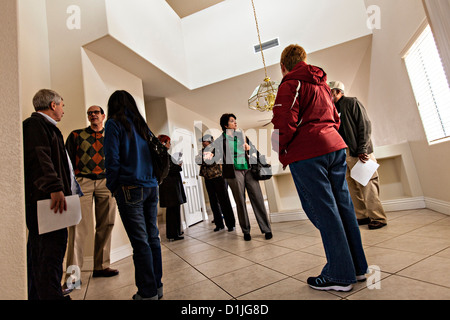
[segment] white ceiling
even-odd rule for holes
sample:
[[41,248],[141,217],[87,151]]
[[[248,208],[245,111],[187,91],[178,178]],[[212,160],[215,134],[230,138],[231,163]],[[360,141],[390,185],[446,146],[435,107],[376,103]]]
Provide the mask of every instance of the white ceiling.
[[181,18],[183,18],[212,6],[225,0],[166,0],[166,1],[178,15]]
[[[105,37],[85,47],[143,79],[144,93],[146,101],[161,98],[166,98],[214,121],[218,122],[221,115],[228,112],[236,114],[239,125],[243,129],[259,127],[270,121],[273,113],[248,110],[247,101],[257,85],[262,82],[265,76],[261,56],[252,53],[249,62],[244,62],[245,67],[252,63],[257,66],[214,81],[206,81],[206,85],[194,86],[189,87],[189,83],[182,83],[164,71],[157,65],[134,52],[123,43],[111,37]],[[336,37],[330,34],[328,25],[332,19],[327,11],[328,0],[307,1],[314,11],[314,15],[303,12],[303,21],[308,20],[313,25],[307,30],[303,27],[292,31],[292,23],[278,21],[279,12],[260,10],[259,20],[265,34],[277,31],[277,36],[286,41],[299,41],[302,46],[307,38],[311,48],[316,47],[313,51],[320,52],[328,48],[338,46],[345,41],[334,42]],[[222,22],[230,20],[230,16],[223,16],[224,7],[227,3],[231,6],[244,5],[244,1],[248,2],[240,13],[242,19],[236,21],[238,12],[234,11],[234,33],[242,23],[254,23],[250,0],[209,0],[165,0],[188,26],[192,25],[192,20],[201,21],[195,28],[191,28],[191,37],[202,33],[206,25],[212,28],[211,19],[224,28],[224,35],[218,40],[229,41],[230,27]],[[282,48],[286,45],[282,42],[280,47],[269,50],[265,53],[269,78],[278,82],[282,78],[278,63]],[[354,29],[364,30],[361,21],[361,5],[354,7],[351,1],[346,1],[346,8],[356,11],[360,16],[358,22],[349,28],[335,26],[334,30],[341,28],[349,40],[356,39],[364,35],[354,36]],[[210,56],[213,58],[211,66],[205,67],[204,61],[190,64],[193,68],[203,70],[198,74],[215,75],[221,73],[211,69],[227,57],[218,58],[217,51]],[[310,62],[329,68],[338,63],[333,56],[319,55],[322,59]],[[266,7],[283,11],[282,3],[293,3],[288,0],[282,0],[276,4],[268,0],[258,0]],[[345,64],[351,64],[355,55],[364,54],[368,45],[363,45],[361,50],[343,57]],[[346,78],[353,82],[354,75],[346,75],[341,71],[332,77]],[[256,29],[252,24],[249,29],[253,39],[257,39]],[[240,54],[232,58],[241,63],[244,57]],[[322,25],[322,31],[318,32],[313,28]],[[201,49],[210,44],[204,40],[198,39],[205,43]],[[204,55],[205,51],[200,50],[197,54]],[[233,66],[237,63],[230,61],[228,65]],[[247,44],[252,49],[254,42]],[[222,2],[223,6],[213,7]],[[264,23],[265,18],[269,23]],[[265,8],[262,4],[259,8]]]

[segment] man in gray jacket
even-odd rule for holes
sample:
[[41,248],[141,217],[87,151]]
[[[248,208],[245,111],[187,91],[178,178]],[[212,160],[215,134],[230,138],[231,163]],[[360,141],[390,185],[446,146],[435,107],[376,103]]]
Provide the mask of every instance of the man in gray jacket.
[[387,225],[387,218],[379,197],[379,179],[378,172],[375,172],[368,184],[365,187],[350,177],[350,172],[353,167],[359,160],[365,163],[370,159],[376,161],[373,152],[373,147],[371,139],[371,123],[364,107],[358,99],[353,97],[347,97],[344,95],[345,87],[343,83],[339,81],[333,81],[329,83],[335,105],[341,119],[341,124],[339,132],[348,146],[347,155],[347,174],[346,176],[359,225],[363,225],[368,224],[369,229],[378,229]]

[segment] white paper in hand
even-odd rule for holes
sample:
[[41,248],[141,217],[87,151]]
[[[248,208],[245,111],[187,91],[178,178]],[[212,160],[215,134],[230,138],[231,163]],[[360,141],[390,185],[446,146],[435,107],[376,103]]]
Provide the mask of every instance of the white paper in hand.
[[67,205],[67,211],[60,212],[54,213],[53,209],[50,209],[51,205],[51,199],[44,200],[37,201],[37,209],[38,219],[39,235],[76,225],[81,221],[81,209],[80,200],[78,195],[73,195],[71,196],[67,196],[65,197]]
[[363,162],[359,160],[351,170],[351,177],[362,185],[366,186],[370,180],[377,169],[379,168],[379,164],[374,161],[370,159],[365,163],[363,163]]

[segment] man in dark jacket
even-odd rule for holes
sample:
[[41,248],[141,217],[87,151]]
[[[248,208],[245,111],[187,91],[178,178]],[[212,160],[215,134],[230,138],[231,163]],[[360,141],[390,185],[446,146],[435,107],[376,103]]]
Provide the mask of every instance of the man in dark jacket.
[[29,231],[27,256],[28,262],[28,296],[30,300],[64,299],[61,287],[63,271],[62,267],[67,243],[67,228],[62,229],[40,235],[38,230],[37,207],[37,200],[51,199],[51,207],[56,214],[64,214],[67,208],[65,196],[72,195],[72,177],[62,134],[56,126],[63,116],[63,99],[54,91],[42,89],[33,97],[33,104],[36,111],[27,119],[23,123],[24,152],[26,215],[27,226]]
[[341,124],[339,132],[348,146],[347,159],[346,157],[347,167],[346,178],[349,186],[349,190],[353,201],[357,218],[360,225],[368,224],[369,229],[378,229],[386,226],[387,222],[386,214],[379,198],[379,179],[378,172],[375,172],[368,184],[365,187],[353,179],[350,174],[350,171],[359,160],[365,163],[370,159],[376,162],[373,152],[373,148],[371,138],[371,123],[364,107],[358,99],[353,97],[347,97],[344,95],[345,87],[343,83],[339,81],[334,81],[329,83],[334,102],[341,119]]
[[327,84],[327,75],[322,69],[306,63],[306,51],[298,45],[291,45],[283,50],[280,62],[283,78],[279,88],[273,111],[273,122],[275,131],[272,137],[273,149],[279,153],[279,159],[283,166],[289,166],[295,184],[304,210],[310,220],[320,231],[327,259],[327,263],[319,276],[306,279],[309,286],[318,290],[326,290],[349,291],[357,280],[365,280],[365,274],[368,267],[362,244],[360,232],[345,178],[346,169],[345,154],[346,145],[338,132],[340,121],[335,107],[331,99],[330,89]]

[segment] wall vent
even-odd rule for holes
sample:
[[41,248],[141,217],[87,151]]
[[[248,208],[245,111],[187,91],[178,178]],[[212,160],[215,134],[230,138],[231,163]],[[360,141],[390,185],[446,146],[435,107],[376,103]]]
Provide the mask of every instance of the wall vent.
[[[271,48],[276,47],[280,45],[279,43],[279,39],[277,38],[270,40],[265,42],[261,44],[262,48],[263,51]],[[255,45],[254,48],[255,53],[259,53],[261,50],[261,48],[259,44],[257,45]]]

